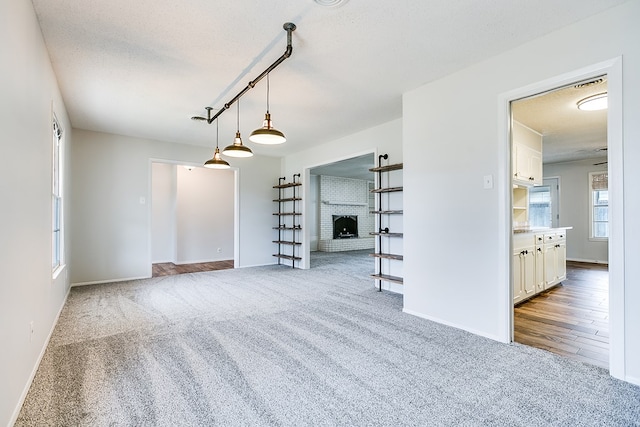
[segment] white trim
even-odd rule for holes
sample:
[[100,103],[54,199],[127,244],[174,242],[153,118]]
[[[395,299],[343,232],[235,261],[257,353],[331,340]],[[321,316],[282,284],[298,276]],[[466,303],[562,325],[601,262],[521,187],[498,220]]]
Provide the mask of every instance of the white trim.
[[610,334],[609,363],[611,376],[625,380],[629,380],[625,377],[625,307],[624,295],[625,285],[624,220],[623,163],[622,88],[622,56],[611,59],[519,88],[499,95],[498,99],[499,153],[499,172],[498,176],[499,200],[499,251],[499,279],[504,289],[500,313],[502,328],[501,336],[510,336],[513,340],[513,305],[511,299],[512,288],[511,283],[511,192],[512,186],[510,178],[511,160],[510,133],[510,101],[527,97],[572,84],[578,81],[607,74],[609,99],[608,118],[608,161],[610,196],[609,281],[609,326]]
[[509,343],[511,340],[503,340],[500,336],[492,334],[487,334],[485,331],[473,329],[466,326],[461,326],[451,322],[446,321],[442,319],[430,316],[411,310],[403,308],[403,313],[409,314],[423,319],[431,321],[451,327],[467,332],[487,338],[496,341],[505,343]]
[[640,386],[640,377],[635,377],[627,376],[625,379],[626,381],[635,385],[636,385]]
[[608,261],[598,260],[585,259],[575,258],[567,258],[567,261],[596,264],[608,265]]
[[[277,261],[272,262],[274,263],[264,264],[257,264],[243,266],[237,267],[234,268],[246,269],[245,268],[261,267],[268,266],[277,265]],[[290,269],[290,266],[283,265],[283,267],[289,267]]]
[[60,306],[56,316],[34,366],[27,381],[9,421],[8,426],[11,426],[15,424],[17,420],[23,405],[36,374],[54,331],[62,311],[66,304],[71,289],[67,289],[65,296],[61,305]]
[[66,268],[66,264],[61,264],[54,269],[52,279],[52,284]]
[[94,281],[84,282],[71,283],[70,287],[75,287],[92,285],[99,284],[114,283],[139,280],[152,278],[150,274],[149,276],[145,276],[125,278],[111,279]]
[[217,259],[211,259],[195,260],[179,261],[181,262],[174,261],[173,263],[176,265],[187,265],[192,264],[203,263],[216,262],[229,261],[229,259],[227,258],[219,258]]
[[608,79],[608,125],[607,138],[608,142],[609,204],[609,240],[608,244],[609,252],[609,322],[610,340],[609,363],[611,375],[617,378],[630,381],[626,376],[626,352],[625,331],[626,327],[625,308],[625,252],[624,248],[625,238],[624,195],[624,151],[623,128],[623,102],[622,57],[617,57],[609,62],[607,71]]

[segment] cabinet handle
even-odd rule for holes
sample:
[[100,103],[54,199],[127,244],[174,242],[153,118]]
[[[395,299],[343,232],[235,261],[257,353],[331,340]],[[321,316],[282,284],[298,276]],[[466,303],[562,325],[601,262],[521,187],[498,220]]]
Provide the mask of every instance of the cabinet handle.
[[531,181],[535,180],[535,178],[533,177],[529,177],[530,182]]
[[542,252],[542,249],[540,248],[537,249],[538,252]]

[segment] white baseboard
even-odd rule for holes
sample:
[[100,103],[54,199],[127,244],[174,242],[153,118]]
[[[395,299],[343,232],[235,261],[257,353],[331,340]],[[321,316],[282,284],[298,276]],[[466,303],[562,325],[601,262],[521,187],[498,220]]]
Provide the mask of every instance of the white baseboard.
[[625,379],[625,381],[635,385],[640,386],[640,378],[628,376],[626,376]]
[[99,284],[120,282],[137,280],[146,279],[150,278],[150,276],[142,276],[140,277],[123,278],[117,279],[112,279],[96,281],[82,282],[73,283],[72,282],[71,287],[83,286]]
[[66,293],[62,303],[59,308],[58,312],[52,325],[32,371],[20,397],[17,405],[9,421],[8,426],[13,426],[16,422],[23,405],[36,374],[45,353],[62,311],[67,301],[68,295],[69,297],[70,287]]
[[608,261],[594,260],[583,259],[577,258],[567,258],[567,261],[579,262],[586,263],[609,265]]
[[175,261],[169,261],[172,262],[176,265],[183,265],[201,263],[216,262],[233,260],[233,258],[219,258],[215,259],[194,260],[179,261],[181,262]]
[[403,308],[404,313],[412,315],[441,324],[465,331],[480,336],[499,342],[508,343],[508,341],[505,341],[498,336],[492,334],[488,334],[482,331],[460,326],[460,325],[427,315]]

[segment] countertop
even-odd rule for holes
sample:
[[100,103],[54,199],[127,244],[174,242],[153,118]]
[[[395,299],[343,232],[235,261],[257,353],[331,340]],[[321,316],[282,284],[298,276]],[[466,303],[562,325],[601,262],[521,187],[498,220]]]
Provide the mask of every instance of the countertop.
[[574,228],[571,226],[568,226],[564,227],[538,227],[518,228],[513,230],[514,235],[515,234],[528,233],[542,233],[558,231],[563,230],[568,230]]

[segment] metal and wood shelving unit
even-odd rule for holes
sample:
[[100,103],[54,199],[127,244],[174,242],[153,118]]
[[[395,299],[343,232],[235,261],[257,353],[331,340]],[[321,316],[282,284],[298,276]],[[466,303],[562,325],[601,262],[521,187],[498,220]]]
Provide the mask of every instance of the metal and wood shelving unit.
[[296,261],[300,261],[299,247],[301,246],[301,220],[300,203],[303,199],[299,196],[300,178],[300,174],[294,174],[292,182],[286,183],[286,177],[282,177],[278,179],[278,185],[273,186],[274,189],[278,189],[278,198],[273,201],[278,203],[278,211],[272,214],[278,217],[278,226],[272,228],[278,231],[278,238],[272,242],[278,244],[278,253],[272,255],[278,258],[278,264],[281,264],[282,259],[291,261],[291,267],[295,268]]
[[[389,197],[383,199],[383,195],[391,193],[402,192],[404,187],[398,186],[388,186],[390,181],[388,173],[403,169],[403,163],[382,165],[383,160],[388,160],[388,154],[378,155],[378,166],[370,169],[369,170],[378,174],[378,187],[370,191],[377,194],[377,208],[370,212],[377,215],[376,226],[378,231],[369,234],[377,237],[377,249],[375,253],[369,254],[373,257],[377,258],[376,269],[376,273],[370,276],[378,281],[378,288],[381,292],[383,281],[399,284],[403,284],[403,278],[401,277],[385,273],[385,264],[382,260],[402,261],[404,255],[386,252],[391,246],[388,239],[403,237],[403,233],[390,231],[389,224],[389,215],[399,215],[403,214],[403,209],[395,209]],[[384,181],[388,185],[383,186]]]

